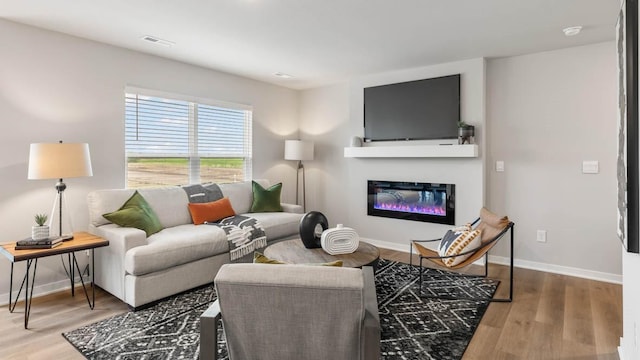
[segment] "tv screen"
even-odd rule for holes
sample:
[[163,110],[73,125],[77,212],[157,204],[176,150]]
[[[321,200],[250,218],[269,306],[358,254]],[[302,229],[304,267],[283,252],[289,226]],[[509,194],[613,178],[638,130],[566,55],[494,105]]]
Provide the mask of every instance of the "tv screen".
[[447,76],[364,88],[364,117],[365,141],[445,139],[457,138],[458,124],[460,117],[460,74]]

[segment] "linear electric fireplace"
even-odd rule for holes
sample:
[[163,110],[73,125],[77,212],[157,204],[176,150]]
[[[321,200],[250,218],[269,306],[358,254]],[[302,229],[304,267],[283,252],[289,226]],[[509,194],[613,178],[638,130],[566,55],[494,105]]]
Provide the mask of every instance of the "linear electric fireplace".
[[368,180],[368,215],[426,222],[455,225],[455,184],[443,184],[410,182],[376,181]]

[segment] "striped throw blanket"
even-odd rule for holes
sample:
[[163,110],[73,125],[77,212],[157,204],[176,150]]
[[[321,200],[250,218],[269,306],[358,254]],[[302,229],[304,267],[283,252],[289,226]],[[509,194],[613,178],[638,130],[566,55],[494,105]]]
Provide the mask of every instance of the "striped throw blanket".
[[235,215],[221,220],[215,223],[208,223],[206,224],[217,226],[224,230],[228,238],[230,249],[230,256],[232,262],[248,254],[253,253],[253,251],[267,246],[267,241],[263,226],[255,218],[239,215]]

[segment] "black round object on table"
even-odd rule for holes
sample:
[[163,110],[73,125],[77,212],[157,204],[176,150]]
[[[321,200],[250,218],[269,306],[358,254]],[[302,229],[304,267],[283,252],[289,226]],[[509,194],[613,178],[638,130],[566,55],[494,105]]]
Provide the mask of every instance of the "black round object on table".
[[301,220],[299,230],[301,239],[305,247],[309,249],[321,247],[321,238],[322,232],[328,228],[328,220],[323,213],[316,211],[311,211],[304,216]]

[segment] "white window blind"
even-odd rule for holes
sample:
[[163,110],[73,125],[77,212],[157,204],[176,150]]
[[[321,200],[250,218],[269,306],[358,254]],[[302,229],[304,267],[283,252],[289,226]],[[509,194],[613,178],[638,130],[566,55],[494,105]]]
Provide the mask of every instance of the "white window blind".
[[243,105],[224,104],[220,106],[191,101],[126,92],[125,97],[125,149],[127,160],[127,186],[134,188],[208,182],[218,183],[243,181],[251,178],[252,111]]

